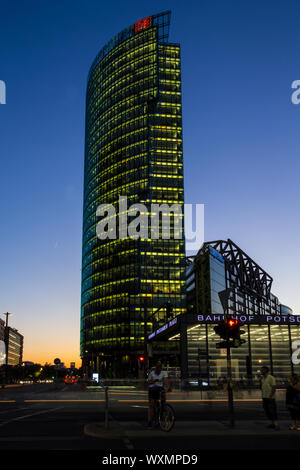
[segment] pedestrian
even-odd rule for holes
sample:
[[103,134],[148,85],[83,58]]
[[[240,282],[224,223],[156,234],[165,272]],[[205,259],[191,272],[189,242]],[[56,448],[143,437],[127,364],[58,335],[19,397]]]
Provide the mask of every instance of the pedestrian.
[[221,390],[222,390],[223,386],[222,385],[222,381],[223,383],[222,377],[219,377],[217,381],[217,388]]
[[300,418],[300,377],[296,374],[292,374],[287,386],[286,395],[286,405],[291,417],[292,423],[289,427],[290,430],[296,430],[300,431],[300,428],[297,428],[297,419],[299,422]]
[[263,407],[266,415],[270,422],[270,423],[267,427],[272,429],[279,430],[277,414],[277,409],[275,397],[276,387],[276,381],[274,377],[269,373],[269,368],[265,366],[261,367],[261,375],[262,373],[261,382],[262,397]]

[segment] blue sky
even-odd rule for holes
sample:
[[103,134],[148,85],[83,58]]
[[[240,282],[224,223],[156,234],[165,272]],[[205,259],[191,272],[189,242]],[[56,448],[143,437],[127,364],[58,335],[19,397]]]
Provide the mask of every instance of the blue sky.
[[299,31],[300,4],[296,1],[190,1],[115,2],[55,0],[51,1],[37,0],[0,2],[0,79],[7,83],[7,105],[0,105],[0,199],[1,231],[0,311],[11,311],[10,323],[25,335],[24,359],[46,361],[59,357],[67,363],[78,359],[79,345],[80,285],[85,100],[86,81],[89,68],[99,49],[116,34],[139,19],[168,9],[172,10],[170,41],[181,43],[182,49],[185,203],[205,203],[205,240],[231,238],[274,277],[273,292],[300,314],[299,274],[299,164],[300,107],[291,103],[291,83],[300,78]]

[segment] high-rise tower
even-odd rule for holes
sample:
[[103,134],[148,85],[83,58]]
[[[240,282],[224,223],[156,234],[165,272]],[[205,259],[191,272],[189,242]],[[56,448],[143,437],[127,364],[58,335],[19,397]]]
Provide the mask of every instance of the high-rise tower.
[[[120,33],[104,46],[93,62],[89,73],[86,97],[86,117],[82,267],[81,330],[81,355],[85,364],[92,365],[93,370],[118,376],[133,374],[137,364],[137,355],[143,353],[145,333],[151,329],[151,317],[154,311],[170,301],[173,307],[172,314],[176,315],[185,311],[185,253],[184,238],[174,240],[172,225],[170,239],[152,239],[150,235],[145,238],[134,238],[98,239],[96,230],[99,217],[96,213],[99,204],[112,204],[118,213],[119,196],[126,196],[128,206],[135,203],[143,203],[148,208],[153,204],[179,204],[183,210],[183,167],[180,45],[168,43],[170,11],[142,19]],[[144,324],[145,314],[147,318],[147,328]]]

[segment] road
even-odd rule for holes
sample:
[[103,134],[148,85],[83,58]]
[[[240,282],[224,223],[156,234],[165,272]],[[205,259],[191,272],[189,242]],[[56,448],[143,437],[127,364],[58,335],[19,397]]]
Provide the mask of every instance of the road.
[[122,436],[110,434],[93,437],[84,434],[85,427],[91,423],[97,423],[101,426],[104,421],[104,394],[100,392],[83,391],[76,385],[52,384],[37,384],[0,390],[0,451],[29,450],[52,450],[104,452],[131,451],[145,450],[150,448],[154,451],[194,450],[201,451],[212,449],[271,449],[294,450],[300,448],[300,432],[288,430],[289,418],[283,402],[278,401],[278,408],[281,431],[266,430],[266,422],[259,398],[243,399],[235,403],[236,428],[232,431],[228,425],[228,413],[226,397],[215,400],[201,399],[200,392],[187,393],[175,392],[169,395],[168,400],[176,411],[176,424],[170,434],[156,430],[148,432],[145,428],[147,412],[147,392],[130,390],[110,390],[110,418],[111,434],[114,424],[124,431]]

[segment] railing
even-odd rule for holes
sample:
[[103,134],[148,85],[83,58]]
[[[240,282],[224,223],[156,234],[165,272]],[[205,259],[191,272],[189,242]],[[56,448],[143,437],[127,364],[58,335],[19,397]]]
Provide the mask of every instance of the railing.
[[[221,399],[227,396],[227,388],[226,384],[220,384],[216,382],[204,385],[198,385],[197,380],[190,378],[184,381],[176,377],[169,376],[169,381],[172,391],[176,393],[186,392],[188,394],[191,392],[198,392],[201,399]],[[104,388],[108,388],[112,391],[116,391],[124,389],[129,389],[143,391],[148,391],[148,385],[147,380],[143,378],[139,379],[117,379],[107,378],[102,380],[101,386]],[[259,384],[245,385],[241,386],[240,382],[233,382],[233,394],[235,399],[257,399],[261,398],[261,392]],[[277,400],[284,400],[285,398],[286,387],[282,384],[278,383],[276,394]]]

